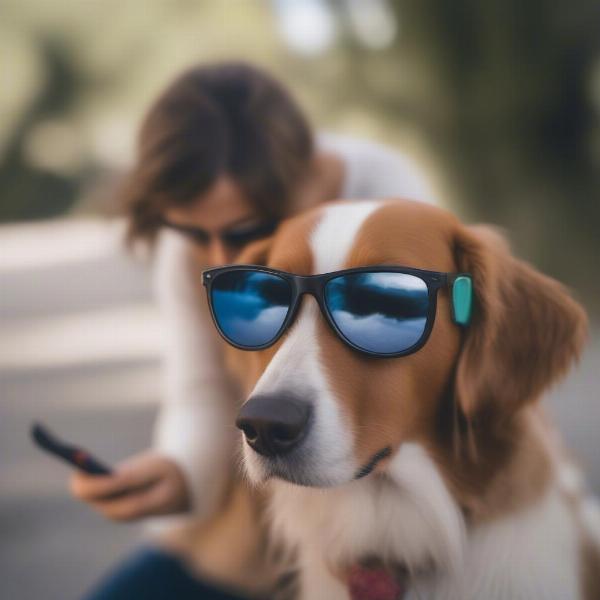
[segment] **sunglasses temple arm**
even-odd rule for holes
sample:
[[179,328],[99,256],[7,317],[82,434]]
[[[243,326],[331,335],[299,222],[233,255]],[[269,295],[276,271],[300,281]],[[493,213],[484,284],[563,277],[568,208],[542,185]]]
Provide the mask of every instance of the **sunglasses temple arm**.
[[470,324],[473,304],[473,289],[471,276],[466,273],[448,273],[444,275],[452,300],[452,316],[455,324],[465,327]]

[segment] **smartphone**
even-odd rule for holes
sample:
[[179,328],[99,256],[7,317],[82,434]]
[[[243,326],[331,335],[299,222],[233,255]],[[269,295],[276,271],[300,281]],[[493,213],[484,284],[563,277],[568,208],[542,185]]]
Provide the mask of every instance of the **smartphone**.
[[89,474],[96,475],[108,475],[112,473],[112,469],[97,459],[86,450],[75,445],[65,443],[48,430],[48,428],[37,422],[33,422],[31,429],[31,436],[35,444],[42,449],[65,461],[76,468]]

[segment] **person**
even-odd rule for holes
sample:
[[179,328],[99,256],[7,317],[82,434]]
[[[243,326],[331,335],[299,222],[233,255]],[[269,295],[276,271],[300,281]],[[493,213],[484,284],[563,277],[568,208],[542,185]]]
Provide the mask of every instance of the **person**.
[[[155,426],[154,447],[118,464],[113,475],[91,476],[76,472],[71,478],[71,493],[109,519],[127,521],[164,515],[186,514],[196,520],[208,519],[219,507],[237,441],[232,412],[241,398],[224,365],[223,348],[211,323],[200,275],[203,268],[231,263],[248,243],[270,235],[282,219],[328,200],[403,197],[432,202],[434,197],[428,181],[408,158],[381,145],[356,138],[325,133],[314,134],[303,112],[283,86],[265,71],[240,61],[196,66],[178,77],[151,107],[142,124],[139,135],[136,160],[124,188],[124,203],[128,220],[128,240],[148,240],[155,248],[154,285],[164,322],[165,340],[163,398]],[[132,560],[97,590],[93,598],[115,598],[154,572],[161,560],[173,568],[172,558],[154,548]],[[204,588],[202,599],[211,597]]]

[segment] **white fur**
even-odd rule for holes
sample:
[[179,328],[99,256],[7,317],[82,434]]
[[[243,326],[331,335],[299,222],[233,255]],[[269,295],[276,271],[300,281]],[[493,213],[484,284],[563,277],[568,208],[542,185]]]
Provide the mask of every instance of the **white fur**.
[[379,201],[363,201],[331,206],[327,208],[321,220],[315,229],[311,237],[311,246],[313,253],[314,273],[325,273],[342,269],[360,228],[370,215],[383,205]]
[[569,495],[573,502],[577,504],[578,516],[581,520],[584,529],[589,536],[592,542],[600,548],[600,506],[595,498],[591,496],[586,488],[584,477],[582,472],[573,462],[562,461],[557,469],[558,481],[561,490],[565,493]]
[[[581,598],[578,530],[571,511],[557,487],[552,488],[540,502],[523,511],[475,528],[466,535],[461,515],[445,488],[434,465],[417,445],[405,444],[390,468],[391,483],[382,479],[370,478],[330,489],[301,488],[279,481],[272,481],[271,521],[274,533],[300,550],[302,598],[308,600],[348,600],[347,591],[326,567],[330,565],[348,565],[371,554],[405,563],[415,574],[407,600],[574,600]],[[420,566],[425,568],[425,574],[419,574]]]
[[387,468],[387,474],[398,487],[397,496],[402,496],[404,502],[411,503],[417,513],[413,520],[406,514],[404,527],[413,527],[415,531],[402,533],[399,547],[406,548],[405,553],[413,543],[415,547],[411,551],[414,557],[406,556],[404,562],[416,568],[430,558],[444,571],[450,573],[458,573],[462,567],[465,539],[465,525],[462,513],[450,494],[437,468],[424,450],[419,445],[405,443],[395,455]]
[[273,529],[286,539],[311,548],[331,563],[352,564],[364,556],[375,555],[396,560],[415,568],[432,561],[439,567],[452,571],[460,568],[464,542],[464,525],[461,514],[445,488],[434,465],[420,447],[413,444],[405,444],[393,461],[393,477],[389,479],[379,476],[356,481],[329,489],[295,486],[276,480],[271,483],[273,494]]
[[[329,388],[318,358],[318,348],[315,332],[315,323],[319,313],[315,302],[309,304],[305,301],[295,325],[257,383],[251,395],[262,393],[269,394],[292,392],[295,396],[309,400],[313,398],[314,424],[302,445],[299,456],[293,453],[294,467],[293,480],[299,480],[308,485],[325,486],[343,483],[351,479],[358,467],[352,454],[352,442],[349,425],[343,417]],[[244,452],[246,468],[252,480],[259,481],[270,475],[286,476],[290,469],[288,462],[289,456],[274,461],[258,455],[244,443]]]
[[[464,523],[458,508],[451,498],[434,465],[421,448],[413,444],[405,444],[393,459],[389,468],[390,478],[371,477],[331,489],[299,488],[280,481],[272,481],[272,523],[274,534],[299,548],[302,579],[302,598],[338,600],[347,597],[345,588],[341,586],[341,592],[332,594],[339,582],[322,565],[352,565],[364,557],[373,555],[403,564],[414,571],[425,565],[433,565],[441,571],[450,573],[460,571],[464,544]],[[320,587],[328,592],[321,595],[313,592]]]
[[540,502],[519,512],[475,528],[469,534],[463,568],[458,574],[415,581],[415,591],[409,596],[410,600],[473,600],[477,599],[504,600],[574,600],[580,598],[579,545],[578,533],[573,514],[557,486],[553,486]]

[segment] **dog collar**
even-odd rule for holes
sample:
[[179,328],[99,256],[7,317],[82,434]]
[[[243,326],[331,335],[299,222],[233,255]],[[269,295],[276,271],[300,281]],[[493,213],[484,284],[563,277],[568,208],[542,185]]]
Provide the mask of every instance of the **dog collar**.
[[406,588],[391,571],[381,567],[371,567],[359,565],[354,565],[348,572],[347,580],[351,600],[400,600],[403,598]]

